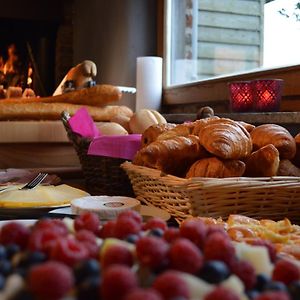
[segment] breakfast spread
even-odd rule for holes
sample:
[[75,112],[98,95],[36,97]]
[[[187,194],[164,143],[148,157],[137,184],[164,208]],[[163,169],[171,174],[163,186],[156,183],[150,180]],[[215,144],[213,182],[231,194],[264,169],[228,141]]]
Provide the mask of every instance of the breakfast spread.
[[162,300],[166,299],[233,300],[299,299],[299,289],[300,271],[299,266],[274,254],[272,246],[263,244],[251,245],[239,242],[232,242],[229,236],[221,226],[208,224],[199,219],[186,220],[179,228],[167,226],[166,222],[156,218],[151,218],[145,222],[137,212],[130,210],[118,215],[117,219],[106,222],[101,221],[95,213],[85,212],[73,219],[40,219],[29,226],[15,221],[3,223],[0,234],[2,261],[7,267],[1,271],[1,285],[0,298],[9,300],[24,297],[39,299],[104,299],[108,300],[127,299],[151,299]]

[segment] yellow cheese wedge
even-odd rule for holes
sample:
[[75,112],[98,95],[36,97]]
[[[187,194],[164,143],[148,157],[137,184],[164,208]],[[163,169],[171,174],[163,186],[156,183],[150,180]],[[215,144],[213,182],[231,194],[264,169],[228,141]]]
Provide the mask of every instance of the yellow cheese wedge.
[[[55,206],[66,205],[70,203],[74,199],[90,195],[84,191],[70,186],[65,184],[54,186],[53,185],[45,186],[41,185],[33,189],[29,190],[12,190],[5,192],[0,193],[0,208],[25,208],[40,207]],[[22,187],[21,185],[18,187]]]

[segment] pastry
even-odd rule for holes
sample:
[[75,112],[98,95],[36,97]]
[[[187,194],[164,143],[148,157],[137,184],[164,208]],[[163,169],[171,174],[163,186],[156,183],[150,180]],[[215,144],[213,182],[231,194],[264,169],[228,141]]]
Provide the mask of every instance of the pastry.
[[[0,102],[0,120],[60,120],[62,111],[67,111],[70,115],[74,115],[83,105],[79,105],[64,103],[4,103]],[[123,106],[108,106],[102,107],[88,106],[84,106],[88,111],[94,121],[109,121],[117,115],[121,115],[129,117],[133,114],[130,108]]]
[[256,150],[268,144],[272,144],[278,149],[281,159],[291,159],[295,156],[296,152],[296,143],[294,139],[287,129],[281,126],[274,124],[266,124],[258,126],[250,132],[253,144],[253,149]]
[[296,145],[296,153],[292,161],[297,167],[300,167],[300,133],[298,133],[294,138]]
[[186,122],[188,123],[185,123],[177,125],[173,128],[160,134],[157,138],[157,140],[164,140],[176,137],[177,136],[187,136],[191,134],[193,128],[193,124],[190,122]]
[[280,161],[278,170],[277,175],[280,176],[293,176],[300,177],[300,168],[299,168],[292,163],[291,161],[284,159]]
[[99,130],[101,135],[107,135],[111,136],[112,135],[114,136],[119,135],[128,135],[128,133],[125,128],[120,125],[120,124],[113,122],[98,122],[97,121],[96,126]]
[[251,154],[246,161],[246,168],[245,175],[252,177],[265,177],[276,176],[278,170],[279,164],[279,152],[274,145],[270,144],[259,149]]
[[238,177],[242,176],[245,170],[245,163],[241,161],[237,160],[222,160],[215,157],[211,157],[207,158],[204,158],[197,161],[192,165],[187,173],[186,178],[195,177],[208,177],[217,178],[234,177]]
[[181,177],[184,177],[188,168],[197,160],[208,155],[205,150],[199,143],[199,138],[195,136],[191,135],[187,137],[179,136],[172,139],[155,141],[143,148],[138,151],[133,161],[134,164],[139,165],[145,166],[151,168],[157,169],[169,174]]
[[250,133],[255,127],[255,125],[252,125],[252,124],[241,121],[236,121],[237,123],[241,125]]
[[177,126],[175,125],[177,124],[170,123],[167,123],[163,124],[158,124],[152,125],[146,129],[142,135],[142,145],[140,146],[144,147],[148,145],[157,139],[159,135],[160,135],[165,132],[169,131]]
[[213,122],[215,122],[215,120],[219,120],[220,118],[216,116],[213,116],[206,118],[198,120],[197,119],[194,123],[193,121],[193,126],[191,134],[196,135],[198,136],[201,129],[205,126]]
[[[209,121],[206,125],[201,126],[201,128],[198,134],[201,145],[210,153],[222,159],[242,159],[248,157],[252,151],[252,143],[250,135],[246,129],[233,120],[221,118]],[[202,119],[205,120],[210,120],[208,119]]]

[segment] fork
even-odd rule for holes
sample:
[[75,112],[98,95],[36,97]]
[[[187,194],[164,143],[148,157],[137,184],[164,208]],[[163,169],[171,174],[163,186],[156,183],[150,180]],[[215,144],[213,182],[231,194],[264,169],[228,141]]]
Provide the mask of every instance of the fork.
[[15,188],[14,186],[8,187],[1,189],[0,188],[0,193],[10,190],[15,190],[13,189],[19,190],[32,189],[39,185],[43,180],[47,177],[48,173],[39,173],[38,175],[29,182],[22,187],[20,188]]

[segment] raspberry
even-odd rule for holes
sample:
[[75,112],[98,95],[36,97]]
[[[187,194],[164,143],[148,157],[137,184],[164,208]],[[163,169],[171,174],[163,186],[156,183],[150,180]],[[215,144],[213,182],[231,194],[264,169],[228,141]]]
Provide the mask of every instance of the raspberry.
[[273,271],[272,278],[275,281],[279,281],[284,283],[287,285],[294,281],[298,281],[300,278],[300,271],[298,266],[287,260],[283,259],[276,261]]
[[133,264],[133,256],[130,250],[127,248],[123,246],[116,244],[114,244],[109,246],[107,250],[104,251],[101,256],[101,264],[103,268],[107,268],[109,266],[113,264],[126,265],[130,268]]
[[115,227],[115,235],[120,239],[126,238],[128,235],[132,234],[136,234],[140,232],[141,228],[141,224],[136,222],[133,218],[124,216],[122,217],[117,219],[117,221]]
[[167,271],[162,274],[158,276],[155,280],[153,284],[153,288],[154,288],[162,295],[164,300],[179,299],[190,299],[190,295],[188,286],[186,282],[180,277],[180,273],[176,271]]
[[78,231],[82,229],[85,229],[93,232],[96,233],[100,225],[100,221],[98,217],[99,216],[94,213],[90,212],[85,212],[75,218],[74,225],[75,230]]
[[80,243],[76,242],[76,240],[69,238],[59,238],[54,246],[51,250],[50,257],[54,260],[56,260],[64,263],[70,266],[74,266],[77,263],[83,260],[88,258],[89,254],[87,249]]
[[21,248],[24,249],[26,246],[29,238],[30,232],[29,228],[18,222],[10,222],[4,225],[3,225],[1,230],[0,237],[0,241],[3,245],[16,244]]
[[131,218],[139,224],[142,224],[142,217],[137,211],[133,210],[127,210],[123,212],[122,212],[118,215],[118,219],[125,217],[127,218],[127,217]]
[[270,261],[274,263],[276,261],[277,255],[275,245],[271,242],[267,240],[259,239],[253,239],[255,240],[251,240],[248,242],[252,245],[261,246],[265,246],[267,249],[269,254],[270,260]]
[[153,217],[146,222],[143,227],[144,230],[149,230],[153,229],[158,228],[162,229],[164,232],[167,228],[167,226],[166,222],[161,219],[157,217]]
[[174,227],[170,227],[166,229],[164,233],[163,237],[168,243],[172,243],[174,241],[178,238],[180,237],[180,233],[179,228]]
[[142,300],[140,299],[147,300],[163,300],[163,299],[158,292],[153,289],[143,289],[137,288],[128,293],[124,299],[125,300]]
[[249,290],[253,288],[256,283],[256,275],[255,270],[251,264],[249,262],[245,261],[237,261],[233,264],[232,271],[232,272],[236,275],[241,279],[245,286],[246,290]]
[[206,226],[202,220],[194,218],[196,219],[190,219],[183,222],[180,227],[180,232],[181,236],[190,240],[200,248],[204,247],[203,246],[206,235]]
[[100,286],[101,299],[110,300],[116,300],[123,299],[126,295],[128,293],[138,287],[138,282],[135,273],[132,272],[130,268],[122,265],[112,265],[105,271],[103,275],[101,287]]
[[198,247],[189,240],[187,239],[181,238],[178,239],[172,244],[169,255],[170,257],[170,263],[171,267],[177,270],[189,273],[194,274],[202,267],[203,263],[203,257]]
[[93,232],[83,229],[77,232],[76,231],[75,237],[79,242],[83,244],[88,251],[89,253],[89,257],[92,258],[96,258],[98,257],[99,249],[100,248],[97,243],[95,234]]
[[163,239],[152,236],[147,236],[149,237],[143,237],[139,239],[136,243],[136,251],[137,257],[141,264],[150,268],[155,269],[163,266],[166,265],[167,261],[169,246]]
[[256,300],[290,300],[290,298],[287,293],[279,291],[276,291],[272,292],[265,292],[260,295],[259,296],[254,299]]
[[38,221],[34,224],[33,230],[37,230],[50,229],[58,234],[62,236],[66,236],[68,233],[68,229],[66,225],[62,220],[58,219],[42,219]]
[[38,230],[34,230],[31,235],[28,242],[28,249],[31,251],[40,251],[48,255],[52,248],[55,244],[57,239],[61,237],[59,233],[50,229],[40,229]]
[[215,233],[210,235],[207,239],[204,246],[204,256],[206,260],[220,260],[224,262],[230,267],[231,267],[236,258],[235,255],[235,249],[229,238],[225,236],[221,233]]
[[44,299],[55,300],[60,299],[66,295],[70,291],[73,286],[74,281],[72,272],[70,268],[65,265],[58,262],[51,261],[35,266],[34,266],[29,270],[28,279],[28,286],[30,291],[39,299]]
[[240,297],[235,293],[229,289],[220,286],[218,287],[217,287],[211,292],[207,294],[204,298],[204,300],[240,300]]
[[103,239],[111,237],[115,237],[115,232],[116,220],[109,220],[111,221],[107,221],[101,228],[99,232],[98,236]]

